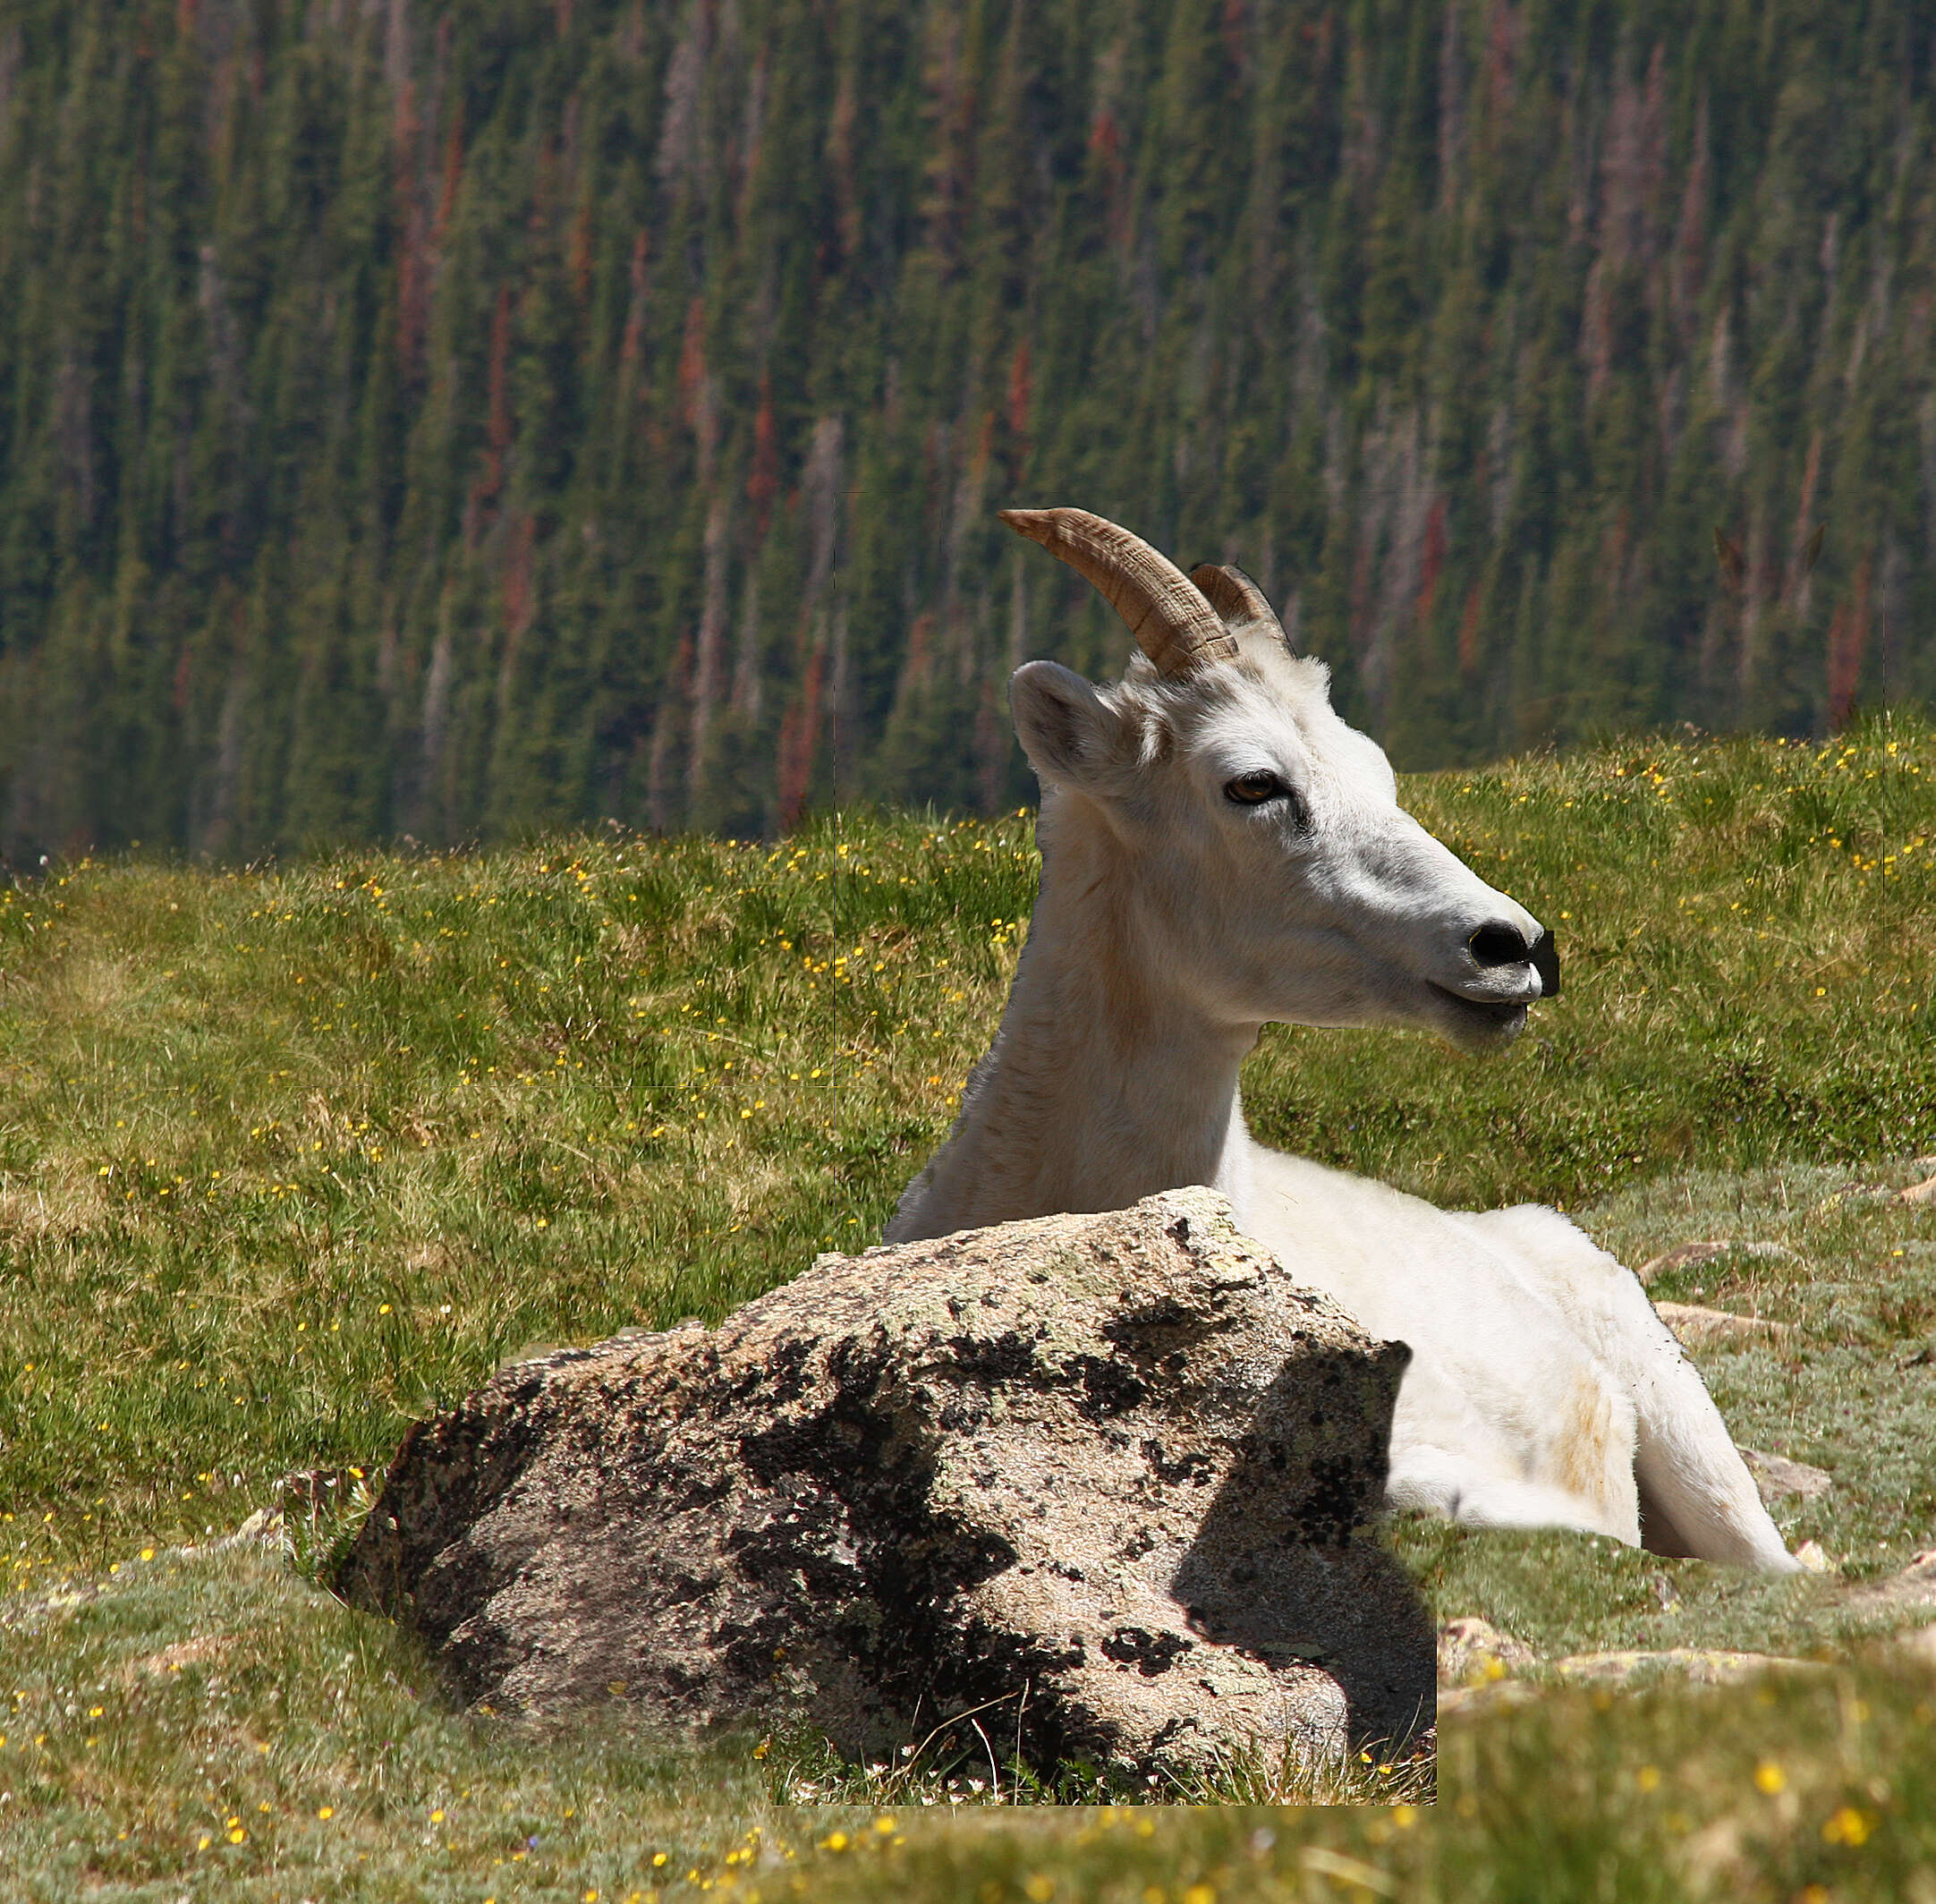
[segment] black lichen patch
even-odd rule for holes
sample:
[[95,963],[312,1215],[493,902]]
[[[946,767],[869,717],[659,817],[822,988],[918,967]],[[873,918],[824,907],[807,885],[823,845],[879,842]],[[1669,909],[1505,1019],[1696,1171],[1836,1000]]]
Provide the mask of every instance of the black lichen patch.
[[1096,1423],[1127,1412],[1141,1406],[1149,1397],[1149,1386],[1130,1368],[1115,1359],[1083,1356],[1071,1361],[1069,1368],[1081,1381],[1083,1398],[1077,1406],[1084,1419]]
[[946,1339],[943,1344],[959,1379],[997,1382],[1023,1381],[1038,1373],[1039,1339],[1011,1329],[991,1338],[964,1334]]
[[1209,1454],[1200,1449],[1190,1449],[1176,1459],[1167,1458],[1160,1444],[1152,1439],[1142,1441],[1141,1450],[1152,1473],[1166,1486],[1187,1484],[1202,1486],[1213,1478],[1216,1467]]
[[1100,1649],[1106,1658],[1118,1664],[1134,1664],[1143,1678],[1155,1678],[1170,1670],[1178,1658],[1193,1651],[1193,1643],[1185,1636],[1173,1632],[1151,1633],[1140,1628],[1120,1627],[1101,1642]]

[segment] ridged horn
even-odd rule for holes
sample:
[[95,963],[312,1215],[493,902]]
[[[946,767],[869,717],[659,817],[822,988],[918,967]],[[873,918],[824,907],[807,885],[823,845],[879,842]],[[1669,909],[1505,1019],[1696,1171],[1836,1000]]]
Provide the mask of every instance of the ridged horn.
[[1101,517],[1076,507],[1002,511],[1001,519],[1019,533],[1036,541],[1089,581],[1116,609],[1159,674],[1171,678],[1237,657],[1237,644],[1196,585],[1170,561],[1131,532]]
[[1280,622],[1264,593],[1245,572],[1234,565],[1202,564],[1191,572],[1191,579],[1227,625],[1235,627],[1259,621],[1290,644]]

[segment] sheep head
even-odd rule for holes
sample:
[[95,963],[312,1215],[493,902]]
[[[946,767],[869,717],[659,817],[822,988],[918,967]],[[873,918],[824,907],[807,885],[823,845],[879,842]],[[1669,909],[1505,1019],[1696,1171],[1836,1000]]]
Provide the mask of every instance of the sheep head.
[[1083,510],[1003,511],[1003,520],[1084,575],[1119,613],[1142,651],[1122,682],[1100,689],[1055,662],[1032,661],[1017,671],[1010,689],[1018,736],[1044,785],[1044,854],[1079,833],[1126,868],[1121,902],[1134,915],[1131,930],[1174,972],[1191,973],[1191,996],[1235,1023],[1276,1019],[1321,1025],[1411,1024],[1473,1049],[1509,1042],[1524,1025],[1527,1004],[1558,989],[1551,938],[1521,905],[1485,883],[1397,805],[1395,778],[1380,747],[1334,713],[1323,663],[1295,655],[1263,592],[1239,569],[1204,564],[1189,575],[1127,530]]

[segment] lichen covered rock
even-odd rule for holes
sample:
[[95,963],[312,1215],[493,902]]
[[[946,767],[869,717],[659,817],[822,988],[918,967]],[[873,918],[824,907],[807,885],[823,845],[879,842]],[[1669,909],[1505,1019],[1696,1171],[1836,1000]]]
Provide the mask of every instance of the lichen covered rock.
[[989,1733],[1040,1764],[1077,1755],[1125,1771],[1192,1769],[1259,1744],[1325,1756],[1353,1738],[1400,1738],[1433,1725],[1434,1646],[1431,1620],[1397,1562],[1363,1531],[1382,1497],[1391,1409],[1408,1351],[1375,1341],[1235,1232],[1222,1198],[1197,1188],[1167,1193],[1122,1212],[1043,1219],[817,1262],[810,1271],[709,1330],[692,1324],[508,1367],[455,1409],[412,1431],[337,1580],[343,1593],[415,1628],[467,1699],[532,1713],[626,1699],[650,1722],[692,1730],[802,1718],[853,1753],[887,1750],[973,1705]]

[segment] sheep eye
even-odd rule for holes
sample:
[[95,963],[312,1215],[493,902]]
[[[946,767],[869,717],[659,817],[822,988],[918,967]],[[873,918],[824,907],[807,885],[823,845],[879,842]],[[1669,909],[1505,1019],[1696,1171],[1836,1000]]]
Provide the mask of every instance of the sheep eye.
[[1254,806],[1287,795],[1290,790],[1278,775],[1266,769],[1241,775],[1227,784],[1224,790],[1227,798],[1235,804]]

